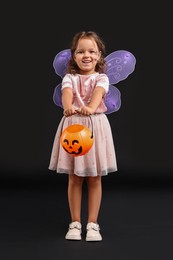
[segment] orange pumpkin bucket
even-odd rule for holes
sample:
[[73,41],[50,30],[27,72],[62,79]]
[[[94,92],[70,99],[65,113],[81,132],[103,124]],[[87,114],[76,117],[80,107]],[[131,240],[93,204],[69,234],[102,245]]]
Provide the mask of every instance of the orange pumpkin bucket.
[[94,140],[92,131],[87,127],[83,125],[77,124],[73,124],[64,129],[60,137],[60,142],[64,150],[71,155],[75,157],[76,156],[81,156],[87,153],[91,148],[93,144]]

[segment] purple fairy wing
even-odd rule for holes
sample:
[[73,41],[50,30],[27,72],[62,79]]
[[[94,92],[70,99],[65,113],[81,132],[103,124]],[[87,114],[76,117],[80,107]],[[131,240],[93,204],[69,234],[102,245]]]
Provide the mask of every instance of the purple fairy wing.
[[[60,76],[62,79],[65,76],[68,62],[69,62],[71,55],[71,51],[70,49],[67,49],[60,51],[55,57],[53,61],[53,66],[56,74]],[[53,95],[53,100],[56,105],[62,108],[62,101],[61,99],[62,95],[61,90],[62,82],[55,87]]]
[[68,62],[69,62],[71,56],[71,52],[70,49],[65,49],[58,53],[57,54],[54,59],[53,64],[53,66],[57,75],[58,75],[62,78],[63,78],[66,72]]
[[53,96],[53,100],[56,105],[62,108],[62,103],[61,96],[62,98],[61,88],[62,84],[61,83],[57,85],[54,90]]
[[106,110],[105,114],[108,114],[118,111],[121,105],[121,96],[120,92],[115,86],[111,85],[109,85],[109,90],[107,94],[106,95],[105,100],[105,104],[107,108],[107,112]]
[[[120,92],[115,86],[109,85],[109,90],[107,94],[106,95],[105,100],[105,104],[107,108],[107,112],[106,110],[105,114],[109,114],[118,111],[121,105],[121,96]],[[53,100],[56,105],[62,108],[62,91],[61,93],[62,82],[55,87],[53,95]]]
[[130,74],[134,71],[136,62],[136,59],[133,54],[128,51],[124,50],[119,50],[109,54],[109,55],[105,57],[106,64],[106,68],[105,72],[109,78],[110,84],[115,84],[127,78],[129,74]]

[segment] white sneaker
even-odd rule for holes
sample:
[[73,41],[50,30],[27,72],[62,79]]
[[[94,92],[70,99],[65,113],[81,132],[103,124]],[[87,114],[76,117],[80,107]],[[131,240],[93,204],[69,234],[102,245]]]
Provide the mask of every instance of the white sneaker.
[[90,222],[89,224],[88,222],[86,229],[87,229],[86,240],[87,241],[101,241],[102,239],[102,237],[99,231],[100,229],[99,225],[96,223]]
[[65,237],[65,239],[72,240],[81,240],[81,235],[82,231],[81,230],[82,226],[80,222],[76,221],[73,222],[69,224],[69,228],[67,233]]

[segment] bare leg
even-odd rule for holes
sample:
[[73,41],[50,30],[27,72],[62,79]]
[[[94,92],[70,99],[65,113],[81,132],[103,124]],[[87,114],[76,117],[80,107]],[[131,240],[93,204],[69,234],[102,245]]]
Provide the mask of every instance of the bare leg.
[[71,221],[77,221],[81,222],[81,209],[82,191],[82,187],[84,179],[83,177],[80,177],[73,174],[70,174],[68,178],[68,197],[69,205],[71,216]]
[[88,223],[91,222],[97,223],[98,216],[101,203],[102,193],[102,189],[101,176],[98,176],[94,177],[88,177],[86,178],[88,190]]

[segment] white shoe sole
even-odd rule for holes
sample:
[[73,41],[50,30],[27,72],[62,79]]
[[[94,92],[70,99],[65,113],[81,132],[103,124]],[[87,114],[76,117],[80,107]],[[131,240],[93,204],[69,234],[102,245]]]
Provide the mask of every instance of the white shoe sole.
[[102,238],[92,237],[86,237],[86,241],[102,241]]
[[81,236],[66,236],[65,239],[70,240],[81,240]]

